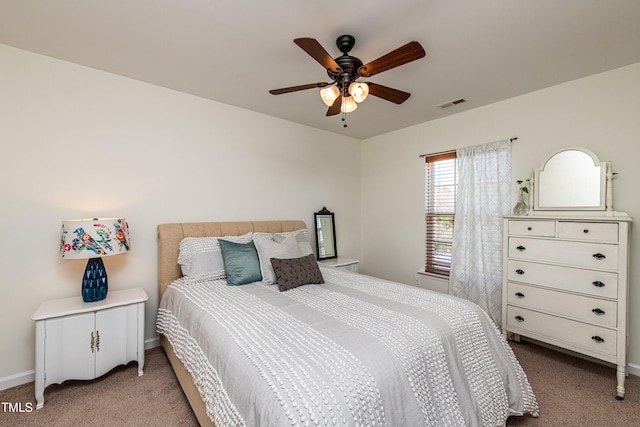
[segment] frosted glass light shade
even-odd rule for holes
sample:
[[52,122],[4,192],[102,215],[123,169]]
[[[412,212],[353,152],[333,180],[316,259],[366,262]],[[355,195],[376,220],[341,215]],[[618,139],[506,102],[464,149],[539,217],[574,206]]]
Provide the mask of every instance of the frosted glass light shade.
[[355,102],[360,103],[364,101],[367,97],[369,93],[369,87],[367,83],[362,82],[354,82],[350,84],[348,91],[353,97]]
[[339,90],[336,86],[332,85],[324,88],[320,90],[320,94],[323,101],[329,107],[333,105],[333,104],[340,94]]
[[345,113],[349,113],[355,111],[358,107],[352,96],[347,97],[343,98],[342,106],[341,107],[341,111]]

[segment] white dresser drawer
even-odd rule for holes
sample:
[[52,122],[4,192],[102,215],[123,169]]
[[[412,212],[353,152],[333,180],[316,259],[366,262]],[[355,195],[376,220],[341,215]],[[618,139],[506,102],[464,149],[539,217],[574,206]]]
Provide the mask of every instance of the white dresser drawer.
[[544,221],[522,220],[509,220],[508,225],[508,232],[512,235],[544,237],[555,237],[555,221]]
[[513,281],[537,285],[606,298],[614,299],[618,297],[618,273],[567,267],[508,259],[507,264],[507,277],[509,281]]
[[538,261],[592,268],[595,269],[618,270],[618,245],[612,244],[567,241],[544,239],[538,239],[514,237],[509,237],[508,249],[508,257],[525,260]]
[[616,334],[615,330],[567,319],[522,308],[508,305],[507,310],[507,323],[511,331],[538,339],[544,340],[553,344],[572,349],[579,348],[586,354],[597,356],[610,356],[608,360],[616,357]]
[[514,283],[508,283],[508,303],[530,309],[539,310],[560,316],[588,322],[598,325],[615,328],[617,324],[617,303],[614,301],[582,296],[541,288]]
[[558,237],[562,239],[569,239],[593,241],[617,243],[618,241],[618,223],[576,222],[566,222],[562,221],[558,223]]

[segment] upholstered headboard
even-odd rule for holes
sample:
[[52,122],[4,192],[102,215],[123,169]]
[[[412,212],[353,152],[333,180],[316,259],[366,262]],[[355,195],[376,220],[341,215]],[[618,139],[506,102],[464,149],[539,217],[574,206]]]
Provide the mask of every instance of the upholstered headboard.
[[178,223],[162,224],[158,225],[158,263],[159,297],[161,297],[168,285],[182,276],[181,269],[177,261],[180,241],[186,237],[216,237],[242,235],[250,231],[274,233],[300,230],[308,228],[303,220],[273,220],[271,221],[253,221],[219,222]]

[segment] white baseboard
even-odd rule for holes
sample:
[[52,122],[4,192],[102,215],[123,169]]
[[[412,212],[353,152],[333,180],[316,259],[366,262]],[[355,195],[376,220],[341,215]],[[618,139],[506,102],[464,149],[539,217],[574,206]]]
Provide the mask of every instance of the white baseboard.
[[156,335],[154,338],[152,338],[145,340],[144,346],[145,350],[148,350],[160,346],[160,343],[159,336]]
[[[0,390],[4,390],[24,384],[35,381],[35,370],[30,370],[0,378]],[[156,337],[145,340],[144,345],[145,350],[147,350],[158,347],[160,346],[159,336],[154,336]]]
[[30,370],[0,378],[0,390],[4,390],[34,381],[35,379],[35,370]]

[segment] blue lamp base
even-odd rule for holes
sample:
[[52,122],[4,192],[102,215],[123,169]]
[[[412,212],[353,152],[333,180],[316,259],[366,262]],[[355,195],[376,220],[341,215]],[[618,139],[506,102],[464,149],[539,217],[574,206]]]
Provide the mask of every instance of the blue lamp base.
[[102,300],[106,298],[108,290],[108,282],[107,275],[102,258],[98,257],[89,259],[84,273],[82,284],[82,297],[84,302],[93,302]]

